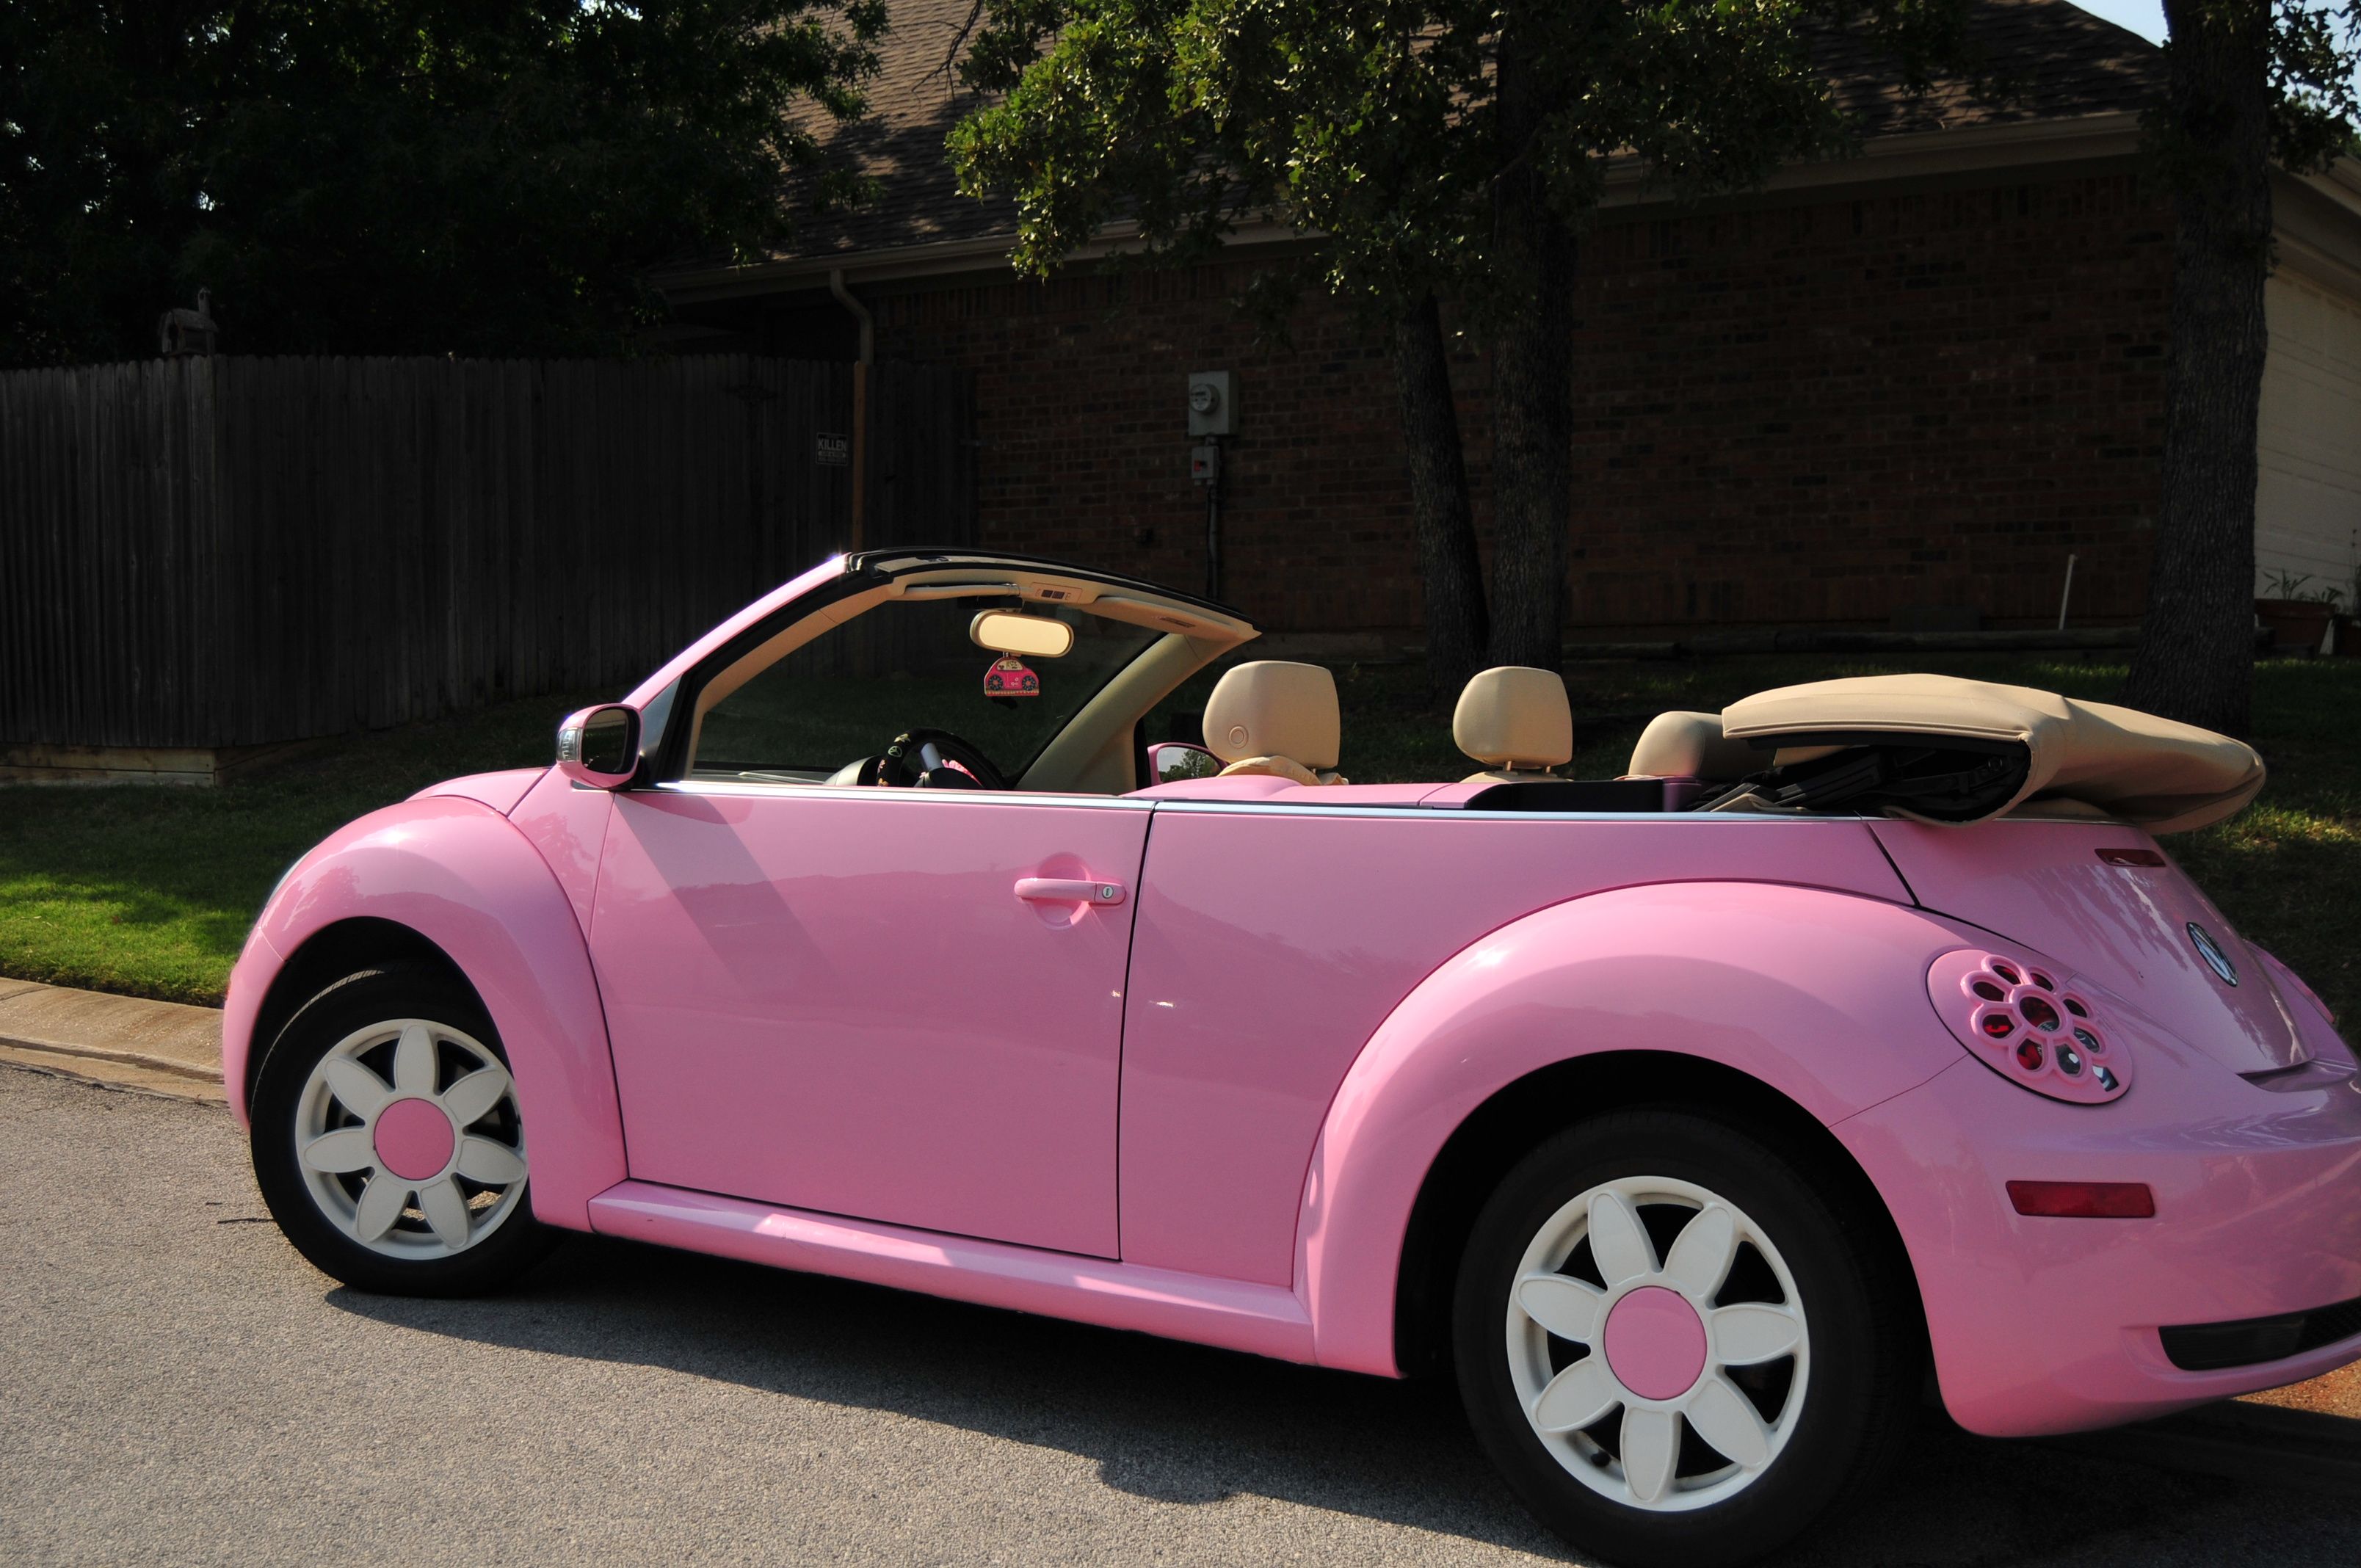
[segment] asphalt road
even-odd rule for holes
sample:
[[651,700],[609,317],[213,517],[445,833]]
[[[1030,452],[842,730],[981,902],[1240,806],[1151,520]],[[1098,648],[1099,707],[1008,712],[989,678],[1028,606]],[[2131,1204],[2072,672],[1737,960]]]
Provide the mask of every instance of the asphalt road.
[[[262,1214],[234,1126],[221,1111],[0,1069],[0,1560],[10,1563],[754,1562],[1038,1563],[1495,1563],[1568,1560],[1489,1476],[1445,1393],[615,1243],[573,1240],[517,1294],[456,1304],[369,1298],[334,1284],[301,1262]],[[1874,1506],[1786,1554],[1789,1564],[2351,1564],[2361,1561],[2361,1503],[1962,1436],[1931,1421],[1898,1485]]]

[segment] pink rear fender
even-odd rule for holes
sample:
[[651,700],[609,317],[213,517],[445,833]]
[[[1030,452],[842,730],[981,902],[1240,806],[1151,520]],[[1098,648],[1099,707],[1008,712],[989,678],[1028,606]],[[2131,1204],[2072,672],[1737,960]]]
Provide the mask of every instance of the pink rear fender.
[[587,1231],[588,1200],[626,1177],[621,1129],[604,1017],[583,935],[568,896],[532,843],[507,818],[480,802],[458,795],[416,798],[371,814],[338,831],[299,862],[267,905],[233,976],[225,1019],[224,1076],[242,1118],[249,1054],[269,1045],[253,1037],[263,998],[280,970],[313,937],[335,923],[368,917],[394,923],[431,941],[467,976],[492,1018],[509,1057],[529,1142],[533,1212],[545,1222]]
[[1379,1027],[1345,1077],[1328,1113],[1308,1172],[1298,1234],[1296,1288],[1310,1310],[1320,1364],[1381,1374],[1396,1374],[1396,1298],[1410,1220],[1422,1184],[1451,1135],[1492,1097],[1541,1069],[1597,1052],[1644,1052],[1713,1061],[1761,1082],[1826,1126],[1917,1086],[1962,1059],[1962,1049],[1931,1014],[1924,978],[1932,959],[1964,940],[1952,926],[1913,908],[1872,898],[1783,884],[1694,883],[1624,888],[1554,905],[1492,933],[1443,964]]

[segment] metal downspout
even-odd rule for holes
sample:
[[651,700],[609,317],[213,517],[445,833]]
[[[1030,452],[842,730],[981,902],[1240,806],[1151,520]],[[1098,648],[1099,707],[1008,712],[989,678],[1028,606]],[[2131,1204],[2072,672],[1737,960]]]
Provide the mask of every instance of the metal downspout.
[[873,361],[874,323],[873,314],[846,286],[842,269],[830,269],[828,281],[832,296],[855,318],[858,329],[858,350],[853,370],[853,400],[851,457],[851,494],[849,553],[857,553],[865,547],[865,494],[868,465],[866,436],[869,370]]

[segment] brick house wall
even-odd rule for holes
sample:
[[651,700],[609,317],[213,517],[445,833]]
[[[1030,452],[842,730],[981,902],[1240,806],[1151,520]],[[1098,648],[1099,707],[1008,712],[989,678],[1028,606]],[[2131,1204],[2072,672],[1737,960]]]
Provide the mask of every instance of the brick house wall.
[[[1576,316],[1576,472],[1569,609],[1576,633],[1614,636],[1745,623],[1886,625],[1899,609],[1967,607],[1998,626],[2051,623],[2069,553],[2078,555],[2073,612],[2080,624],[2138,617],[2157,496],[2169,246],[2168,218],[2128,171],[1750,203],[1676,217],[1607,218],[1585,239]],[[922,280],[870,288],[879,357],[956,363],[975,378],[983,540],[998,546],[1100,563],[1186,587],[1203,582],[1203,493],[1188,482],[1183,378],[1196,368],[1236,373],[1242,433],[1228,445],[1223,525],[1225,596],[1273,630],[1412,634],[1421,614],[1394,387],[1381,333],[1322,301],[1304,305],[1284,346],[1262,340],[1234,300],[1254,263],[1243,260],[1184,271],[1078,272],[1049,281]],[[1466,337],[1457,373],[1480,531],[1488,534],[1486,362]],[[833,308],[807,306],[772,316],[764,346],[795,354]]]

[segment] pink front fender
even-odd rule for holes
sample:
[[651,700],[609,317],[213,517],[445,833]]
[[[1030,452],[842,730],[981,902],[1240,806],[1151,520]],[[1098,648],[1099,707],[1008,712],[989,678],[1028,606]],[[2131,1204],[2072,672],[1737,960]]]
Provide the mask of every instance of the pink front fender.
[[268,1044],[248,1038],[261,997],[284,959],[315,934],[337,921],[370,916],[404,926],[432,942],[466,973],[497,1026],[510,1060],[529,1141],[533,1212],[550,1223],[588,1230],[588,1201],[626,1177],[621,1127],[603,1014],[583,936],[566,894],[535,849],[506,817],[474,799],[422,797],[372,813],[338,831],[299,862],[265,908],[235,974],[225,1016],[225,1070],[235,1095],[242,1091],[247,1052]]
[[1924,977],[1931,959],[1964,940],[1951,927],[1916,909],[1874,899],[1782,884],[1689,883],[1629,888],[1575,900],[1532,915],[1486,937],[1437,969],[1380,1026],[1342,1082],[1310,1163],[1298,1235],[1296,1288],[1310,1311],[1320,1365],[1395,1375],[1395,1297],[1409,1219],[1425,1177],[1453,1131],[1499,1090],[1551,1064],[1594,1052],[1642,1050],[1708,1058],[1754,1077],[1828,1124],[1915,1087],[1963,1058],[1928,1006]]

